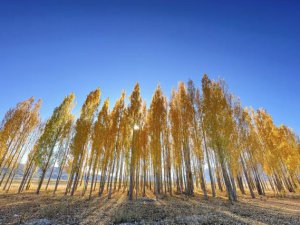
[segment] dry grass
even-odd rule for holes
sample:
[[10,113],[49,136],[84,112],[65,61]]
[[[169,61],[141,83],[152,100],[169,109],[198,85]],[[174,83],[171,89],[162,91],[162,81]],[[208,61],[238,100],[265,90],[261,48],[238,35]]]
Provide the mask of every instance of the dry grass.
[[205,201],[199,192],[193,197],[188,198],[184,195],[162,196],[157,200],[152,192],[148,191],[146,197],[140,197],[136,200],[132,202],[128,201],[125,193],[120,191],[113,194],[112,199],[108,200],[106,192],[102,197],[94,196],[90,199],[86,197],[81,197],[79,191],[76,196],[64,196],[62,188],[54,197],[51,190],[52,186],[48,192],[43,192],[38,196],[32,191],[27,192],[19,195],[15,193],[0,193],[0,224],[19,224],[36,219],[48,219],[53,224],[118,224],[122,223],[141,224],[281,224],[300,224],[300,194],[288,195],[281,197],[275,196],[269,193],[267,197],[252,199],[241,195],[238,202],[233,205],[228,202],[223,196]]

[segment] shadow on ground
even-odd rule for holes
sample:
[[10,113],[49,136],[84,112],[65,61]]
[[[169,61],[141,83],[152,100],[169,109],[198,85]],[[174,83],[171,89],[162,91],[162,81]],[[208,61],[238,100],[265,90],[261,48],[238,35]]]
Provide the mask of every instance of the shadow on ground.
[[77,196],[70,197],[61,195],[53,196],[49,193],[38,196],[33,193],[25,193],[20,195],[14,194],[0,194],[0,224],[21,224],[34,225],[67,224],[81,224],[85,225],[98,224],[281,224],[299,224],[300,218],[300,201],[299,194],[290,198],[267,197],[255,199],[240,197],[240,201],[233,205],[223,198],[210,199],[206,201],[199,195],[189,198],[182,195],[166,196],[162,196],[157,200],[150,191],[146,197],[141,197],[137,200],[131,202],[127,200],[126,192],[116,192],[112,197],[112,199],[108,200],[106,194],[101,197],[94,196],[90,199],[85,197]]

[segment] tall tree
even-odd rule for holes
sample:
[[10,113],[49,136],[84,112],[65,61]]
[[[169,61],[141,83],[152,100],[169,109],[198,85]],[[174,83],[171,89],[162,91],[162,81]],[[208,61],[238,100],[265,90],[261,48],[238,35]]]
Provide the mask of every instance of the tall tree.
[[180,117],[181,124],[180,124],[182,136],[183,154],[185,166],[186,178],[186,191],[185,191],[187,195],[193,195],[194,193],[193,178],[191,162],[190,138],[190,132],[193,119],[192,117],[193,115],[193,108],[190,100],[185,86],[184,83],[180,82],[178,88],[179,113]]
[[201,118],[201,106],[200,91],[196,89],[192,80],[191,79],[188,83],[188,93],[192,108],[192,129],[193,131],[191,135],[192,137],[194,149],[194,153],[196,156],[198,160],[199,164],[200,180],[201,186],[202,192],[203,190],[204,198],[207,199],[208,198],[207,194],[205,178],[204,177],[204,157],[201,138],[202,138],[201,131],[201,125],[202,121]]
[[108,110],[109,106],[109,99],[106,99],[98,115],[97,120],[93,127],[92,140],[92,149],[90,159],[92,161],[90,161],[92,169],[92,177],[90,191],[89,195],[91,198],[91,196],[93,189],[95,178],[95,176],[98,176],[98,170],[97,168],[99,167],[100,159],[102,155],[105,141],[108,136],[109,126],[110,126],[109,121],[109,114]]
[[221,81],[215,82],[210,81],[208,77],[205,74],[202,80],[203,100],[203,106],[204,110],[203,115],[204,119],[205,129],[209,138],[210,145],[214,151],[217,158],[221,165],[222,172],[229,200],[232,201],[236,201],[237,198],[234,189],[235,189],[233,181],[230,176],[230,156],[229,152],[231,136],[234,125],[232,115],[232,110],[229,103],[228,96]]
[[26,119],[22,126],[20,134],[18,135],[17,144],[15,144],[13,149],[11,149],[11,153],[9,158],[4,162],[4,166],[6,167],[6,170],[1,179],[0,184],[1,186],[6,177],[7,177],[6,181],[4,185],[3,190],[5,190],[8,185],[8,183],[12,181],[15,175],[15,173],[19,166],[21,160],[25,154],[28,149],[32,146],[34,141],[36,141],[36,137],[38,136],[39,131],[38,127],[40,123],[39,111],[40,109],[41,104],[41,100],[39,100],[27,111],[23,112],[27,114],[29,114],[25,117]]
[[176,182],[177,192],[183,193],[183,179],[182,170],[183,166],[182,161],[182,134],[180,130],[181,123],[180,118],[180,112],[179,114],[180,109],[180,105],[179,104],[176,90],[172,90],[172,96],[169,104],[170,104],[169,116],[171,132],[172,140],[172,148],[174,159],[174,166],[176,178]]
[[109,199],[111,198],[113,182],[113,177],[115,170],[116,165],[116,161],[120,154],[121,146],[121,122],[123,118],[125,104],[124,106],[125,95],[124,91],[121,96],[117,101],[112,111],[112,133],[114,142],[113,155],[112,169],[111,173],[110,178],[111,179],[109,183],[110,184],[108,197]]
[[162,149],[163,145],[162,141],[164,128],[166,123],[167,113],[165,106],[165,100],[160,86],[158,86],[153,96],[149,112],[149,125],[150,145],[152,157],[154,171],[155,183],[155,192],[157,195],[161,193],[162,189]]
[[142,99],[140,93],[140,87],[138,83],[137,83],[134,88],[133,92],[130,96],[130,104],[128,109],[129,119],[129,123],[132,134],[131,153],[129,179],[129,193],[128,191],[129,200],[133,200],[133,194],[135,178],[135,173],[137,160],[138,150],[136,145],[137,141],[136,139],[137,131],[140,127],[141,117],[142,103]]
[[64,128],[68,122],[73,106],[73,102],[75,97],[76,96],[72,93],[64,99],[60,106],[55,109],[51,117],[47,122],[44,129],[43,133],[37,142],[36,150],[34,158],[36,165],[41,169],[41,173],[40,178],[38,183],[37,194],[39,194],[42,185],[45,177],[46,172],[49,167],[53,162],[55,148],[58,142],[61,137]]
[[76,123],[75,130],[75,134],[71,144],[71,152],[73,159],[72,164],[72,168],[68,185],[67,192],[69,191],[69,188],[72,188],[71,195],[74,195],[75,190],[77,189],[78,183],[83,171],[82,170],[83,164],[87,156],[87,150],[90,134],[95,113],[98,107],[100,100],[100,90],[99,88],[90,93],[87,97],[81,109],[81,113],[79,118]]
[[32,124],[34,116],[39,109],[42,101],[38,101],[33,108],[34,98],[32,97],[22,102],[18,103],[16,107],[9,110],[6,114],[0,126],[0,170],[1,168],[0,176],[4,170],[4,167],[7,167],[11,159],[17,154],[18,146],[23,146],[25,141],[29,134],[31,129],[35,127]]

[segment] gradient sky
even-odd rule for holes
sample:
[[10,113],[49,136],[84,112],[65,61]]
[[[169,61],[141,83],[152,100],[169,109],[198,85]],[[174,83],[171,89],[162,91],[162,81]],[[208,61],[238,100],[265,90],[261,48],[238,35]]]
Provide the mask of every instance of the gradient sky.
[[231,91],[240,97],[244,106],[263,107],[272,115],[276,124],[284,123],[300,134],[300,12],[300,1],[282,1],[278,0],[268,1],[191,1],[128,1],[124,0],[116,1],[61,1],[2,0],[0,4],[0,117],[2,118],[7,110],[18,102],[32,96],[43,99],[41,114],[43,119],[49,118],[55,106],[60,104],[64,96],[71,92],[75,92],[77,105],[74,113],[78,113],[86,95],[92,90],[100,86],[102,93],[102,99],[109,96],[113,103],[124,88],[130,94],[136,81],[140,82],[143,97],[149,102],[156,85],[160,83],[165,93],[169,96],[172,88],[177,86],[178,80],[187,81],[190,77],[199,86],[202,76],[205,72],[213,79],[220,77],[225,79]]

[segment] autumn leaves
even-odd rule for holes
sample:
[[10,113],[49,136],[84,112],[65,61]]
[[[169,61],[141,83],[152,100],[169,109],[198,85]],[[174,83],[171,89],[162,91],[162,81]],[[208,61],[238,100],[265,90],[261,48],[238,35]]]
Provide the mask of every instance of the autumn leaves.
[[[60,185],[63,172],[69,173],[64,193],[71,195],[78,194],[92,196],[94,192],[101,196],[106,191],[109,199],[115,191],[127,191],[130,200],[146,195],[146,189],[153,191],[156,196],[178,194],[194,195],[195,191],[200,190],[206,200],[211,193],[212,197],[225,190],[230,201],[237,201],[238,190],[243,194],[250,194],[253,198],[257,195],[264,195],[268,189],[277,192],[287,191],[294,192],[299,185],[299,175],[300,149],[299,138],[286,126],[275,126],[270,115],[263,110],[256,111],[242,107],[240,103],[227,89],[223,81],[212,81],[204,74],[201,89],[194,86],[192,80],[186,85],[180,81],[177,89],[173,90],[169,101],[159,85],[156,89],[148,109],[142,99],[139,84],[135,86],[130,96],[128,105],[125,104],[126,95],[123,92],[113,107],[109,107],[109,99],[104,100],[100,108],[100,90],[96,89],[89,94],[81,109],[80,115],[76,122],[71,112],[74,105],[74,94],[70,94],[55,110],[46,123],[41,123],[39,116],[40,101],[34,104],[32,99],[20,103],[13,109],[9,110],[2,122],[0,134],[0,154],[1,184],[5,190],[9,189],[23,156],[29,152],[19,187],[19,192],[30,189],[36,173],[38,176],[37,194],[43,189],[43,185],[55,193]],[[57,175],[52,177],[55,167],[59,168]],[[54,178],[54,187],[48,185]]]

